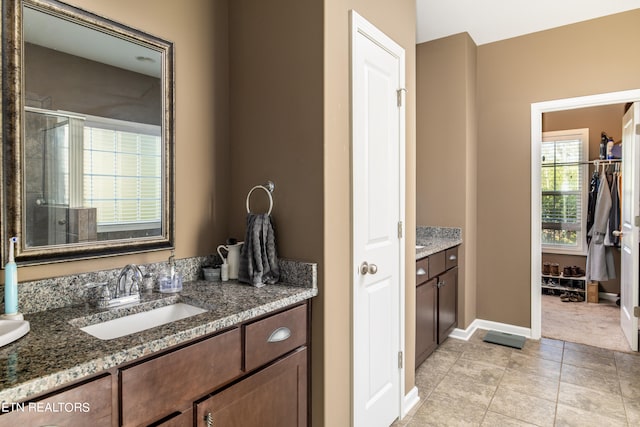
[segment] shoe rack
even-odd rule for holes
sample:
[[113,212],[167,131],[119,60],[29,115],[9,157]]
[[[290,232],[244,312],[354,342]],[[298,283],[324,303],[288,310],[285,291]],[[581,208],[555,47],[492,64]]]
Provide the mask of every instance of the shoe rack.
[[554,295],[559,295],[565,292],[578,292],[582,294],[584,302],[586,299],[586,276],[575,276],[565,277],[563,273],[559,275],[541,274],[542,280],[541,285],[543,294]]

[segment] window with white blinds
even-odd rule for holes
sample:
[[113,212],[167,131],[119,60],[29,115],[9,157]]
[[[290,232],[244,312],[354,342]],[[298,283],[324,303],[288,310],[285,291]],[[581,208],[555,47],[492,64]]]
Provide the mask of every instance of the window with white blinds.
[[588,129],[543,132],[541,181],[542,199],[542,246],[543,252],[578,254],[586,254],[586,209],[588,194],[588,170],[586,162],[588,155]]
[[110,120],[98,120],[94,119],[86,122],[84,128],[84,202],[86,206],[96,207],[98,227],[104,231],[107,227],[116,230],[147,228],[150,223],[160,223],[161,219],[162,164],[160,127]]

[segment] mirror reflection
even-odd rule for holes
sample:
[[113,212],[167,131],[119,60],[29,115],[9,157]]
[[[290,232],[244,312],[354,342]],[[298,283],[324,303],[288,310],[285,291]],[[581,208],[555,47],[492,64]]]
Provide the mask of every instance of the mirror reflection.
[[20,236],[16,258],[33,263],[67,257],[94,257],[106,253],[130,252],[171,247],[173,243],[173,145],[173,47],[170,43],[112,21],[54,0],[8,0],[9,17],[4,21],[9,46],[15,42],[17,56],[8,58],[8,72],[3,77],[4,88],[3,97],[9,101],[3,117],[8,144],[4,148],[5,175],[16,179],[7,185],[6,238],[13,235]]

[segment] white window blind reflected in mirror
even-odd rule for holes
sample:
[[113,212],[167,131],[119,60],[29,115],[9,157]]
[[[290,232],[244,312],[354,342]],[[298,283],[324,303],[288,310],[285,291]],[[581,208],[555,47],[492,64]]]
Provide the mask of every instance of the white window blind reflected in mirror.
[[162,150],[159,126],[148,125],[95,118],[87,118],[84,129],[84,200],[85,206],[97,208],[98,232],[156,228],[160,228],[162,209]]

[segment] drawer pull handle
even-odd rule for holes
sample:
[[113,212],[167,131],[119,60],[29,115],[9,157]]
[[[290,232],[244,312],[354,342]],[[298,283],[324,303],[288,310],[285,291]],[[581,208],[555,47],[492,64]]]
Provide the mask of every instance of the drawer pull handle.
[[444,287],[446,285],[446,281],[442,281],[437,283],[437,287],[438,289]]
[[204,416],[204,420],[206,424],[206,427],[212,427],[213,425],[213,418],[211,412],[209,412]]
[[272,332],[267,341],[267,342],[272,343],[284,341],[290,337],[291,335],[291,331],[289,328],[285,327],[280,327],[278,328]]
[[420,276],[422,275],[426,275],[427,273],[424,268],[423,269],[422,267],[417,270],[416,274]]
[[449,256],[449,260],[451,261],[455,261],[457,258],[457,256],[453,254]]

